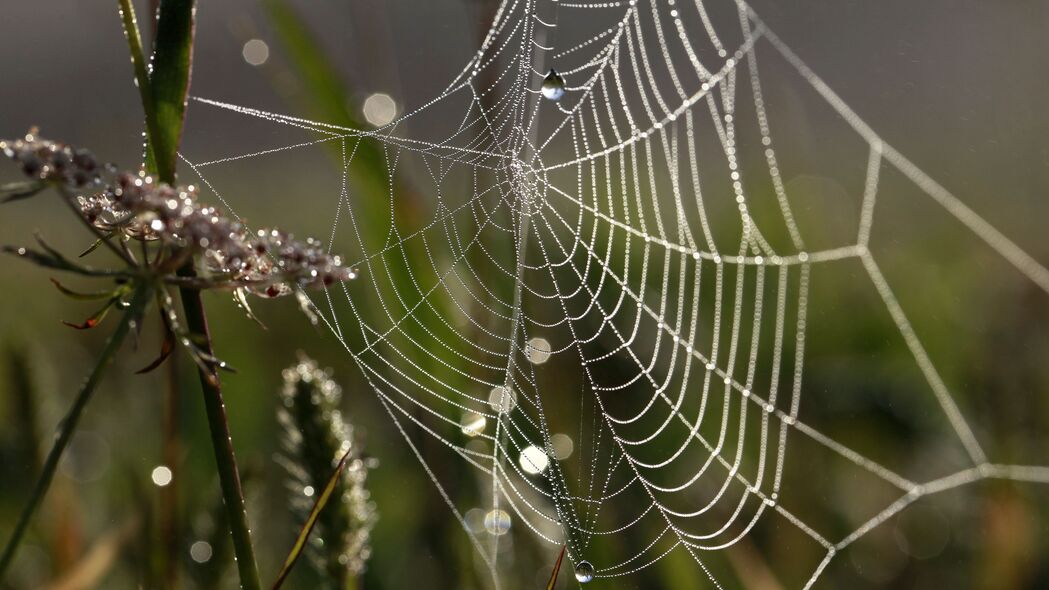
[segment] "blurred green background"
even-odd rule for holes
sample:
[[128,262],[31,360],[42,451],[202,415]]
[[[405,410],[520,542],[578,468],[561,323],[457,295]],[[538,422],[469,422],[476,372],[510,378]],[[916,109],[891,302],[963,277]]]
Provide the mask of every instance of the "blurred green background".
[[[1049,78],[1049,5],[1035,0],[895,2],[754,2],[759,13],[875,130],[1038,260],[1049,263],[1044,227],[1049,215]],[[178,386],[175,485],[158,489],[149,478],[154,467],[164,464],[168,368],[142,377],[132,373],[152,360],[160,338],[150,326],[134,351],[122,356],[92,404],[5,588],[161,588],[168,567],[177,569],[180,588],[235,588],[228,548],[220,542],[219,497],[199,392],[186,357],[172,367]],[[256,3],[239,1],[201,4],[192,94],[330,122],[360,123],[366,96],[386,92],[405,113],[439,93],[474,51],[495,8],[488,0],[453,0]],[[275,415],[281,372],[301,349],[333,369],[343,388],[346,413],[379,465],[368,478],[380,514],[363,588],[487,588],[487,575],[465,536],[355,367],[331,333],[308,324],[292,300],[258,302],[255,310],[269,328],[263,331],[222,294],[207,294],[217,352],[239,371],[225,378],[227,404],[264,580],[273,577],[295,534],[282,474],[273,459],[279,448]],[[1049,298],[899,175],[885,170],[872,249],[927,349],[993,462],[1028,464],[1049,463]],[[931,480],[965,467],[964,458],[890,318],[857,261],[814,267],[801,418],[816,429],[918,480]],[[13,138],[35,124],[48,136],[90,147],[103,159],[133,165],[140,155],[141,117],[114,2],[62,0],[46,4],[8,3],[0,27],[0,135]],[[1049,588],[1049,487],[990,481],[927,498],[885,523],[833,561],[817,588]],[[92,308],[63,298],[46,281],[52,274],[4,257],[0,264],[0,535],[5,538],[28,491],[50,433],[106,336],[106,327],[90,333],[72,332],[58,321],[82,319]],[[860,203],[866,147],[780,61],[768,60],[763,71],[779,137],[788,136],[783,168],[800,226],[816,243],[833,243]],[[331,152],[315,148],[208,173],[221,193],[255,222],[327,239],[338,195],[339,173]],[[792,510],[833,537],[853,529],[894,499],[886,489],[797,435],[789,448],[784,487]],[[726,587],[799,588],[823,554],[778,522],[763,523],[746,541],[709,559]],[[196,162],[280,144],[284,136],[271,125],[190,104],[184,152]],[[82,250],[88,239],[51,196],[0,207],[0,243],[27,244],[38,230],[63,252]],[[557,549],[536,544],[526,529],[513,527],[500,557],[505,589],[542,588]],[[704,588],[710,585],[686,554],[679,551],[636,576],[596,581],[597,588]],[[424,448],[443,481],[453,480],[460,510],[481,506],[485,484],[446,453]],[[622,560],[653,539],[650,530],[602,546],[593,562]],[[388,212],[382,186],[360,178],[355,203]],[[247,63],[243,47],[251,38],[266,41],[270,57],[258,66]],[[319,582],[303,562],[286,587],[315,588]],[[213,558],[198,564],[188,549],[202,539],[213,544]],[[561,363],[545,379],[577,384],[571,363]],[[316,56],[294,42],[293,14],[300,19]],[[311,65],[333,75],[311,79]],[[405,135],[430,132],[408,124]],[[0,181],[16,178],[5,164]],[[566,570],[559,587],[574,587]]]

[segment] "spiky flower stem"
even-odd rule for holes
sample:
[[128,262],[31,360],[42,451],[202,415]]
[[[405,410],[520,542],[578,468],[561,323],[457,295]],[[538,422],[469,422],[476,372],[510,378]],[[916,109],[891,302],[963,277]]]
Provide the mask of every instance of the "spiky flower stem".
[[84,409],[92,396],[106,370],[110,366],[126,336],[139,320],[145,307],[152,297],[152,288],[147,282],[134,291],[130,303],[121,320],[109,338],[93,369],[79,390],[73,404],[60,424],[53,444],[31,494],[29,501],[23,509],[15,529],[0,558],[0,579],[12,561],[33,515],[48,490],[60,460],[74,433]]
[[358,587],[357,576],[361,573],[370,554],[369,535],[376,518],[375,509],[365,485],[368,466],[361,454],[359,442],[353,439],[352,427],[343,419],[340,410],[341,390],[327,372],[318,368],[315,362],[304,357],[293,367],[284,371],[283,403],[278,416],[284,430],[284,464],[289,474],[293,508],[303,517],[307,517],[315,498],[332,483],[333,472],[345,463],[331,493],[331,500],[318,514],[310,554],[317,569],[323,572],[331,588],[338,590],[351,590]]

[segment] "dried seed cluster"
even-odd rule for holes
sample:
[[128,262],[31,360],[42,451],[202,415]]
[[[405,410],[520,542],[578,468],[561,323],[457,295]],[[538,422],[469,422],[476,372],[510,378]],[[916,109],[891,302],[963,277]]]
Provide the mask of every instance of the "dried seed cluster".
[[[315,287],[356,278],[356,270],[344,266],[340,257],[328,253],[316,239],[300,241],[280,230],[268,229],[251,232],[242,223],[198,202],[196,186],[173,187],[158,181],[144,173],[104,171],[90,152],[41,138],[32,131],[23,139],[0,142],[4,154],[19,163],[26,174],[35,179],[59,185],[69,195],[76,194],[75,203],[82,216],[92,225],[102,231],[144,241],[159,241],[176,252],[201,253],[205,269],[217,285],[245,289],[257,295],[275,297],[292,293],[294,287]],[[84,188],[98,188],[97,192],[85,195]]]
[[24,138],[11,141],[0,140],[0,151],[20,165],[24,173],[29,177],[43,181],[51,181],[77,188],[82,188],[100,185],[102,168],[90,152],[83,149],[75,149],[62,143],[48,140],[38,136],[32,129]]

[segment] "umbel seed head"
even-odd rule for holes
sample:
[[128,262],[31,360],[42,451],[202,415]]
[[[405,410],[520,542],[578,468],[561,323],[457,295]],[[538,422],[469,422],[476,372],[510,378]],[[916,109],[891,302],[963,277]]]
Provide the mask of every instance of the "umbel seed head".
[[321,287],[356,278],[357,270],[345,266],[341,258],[332,254],[316,239],[296,240],[291,234],[275,229],[251,231],[241,223],[198,201],[198,189],[193,185],[175,187],[161,182],[145,172],[117,171],[100,166],[91,152],[42,138],[34,128],[21,139],[0,142],[0,152],[20,165],[24,173],[42,186],[55,186],[69,199],[87,222],[104,233],[146,242],[159,242],[176,250],[199,255],[208,283],[203,288],[219,287],[244,290],[259,296],[274,297],[291,294],[296,288]]

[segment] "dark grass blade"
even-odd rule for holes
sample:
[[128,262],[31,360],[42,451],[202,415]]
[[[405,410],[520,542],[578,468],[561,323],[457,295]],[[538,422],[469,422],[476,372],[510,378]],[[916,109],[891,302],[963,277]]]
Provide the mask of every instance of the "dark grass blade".
[[[43,439],[38,428],[38,408],[42,398],[36,377],[36,367],[30,351],[23,342],[8,342],[4,350],[3,359],[6,370],[6,380],[4,384],[11,404],[8,409],[8,419],[3,427],[12,434],[13,447],[22,465],[32,465],[32,475],[36,475],[42,463],[40,451]],[[14,473],[7,470],[7,465],[1,470],[7,474]]]
[[102,322],[114,304],[118,302],[119,298],[114,297],[108,301],[105,305],[81,323],[75,323],[62,320],[62,323],[67,326],[79,330],[86,330],[94,328]]
[[136,374],[146,374],[151,372],[160,366],[168,359],[175,347],[175,340],[172,332],[169,329],[165,334],[160,353],[156,359],[146,366],[136,372]]
[[40,181],[35,180],[33,181],[24,181],[7,184],[0,186],[0,204],[4,204],[29,198],[40,192],[46,185]]
[[105,240],[114,235],[113,233],[108,233],[94,242],[86,249],[78,255],[78,258],[82,258],[87,256],[96,250],[100,246],[105,242]]
[[[153,157],[152,163],[147,158],[147,169],[156,173],[159,180],[170,185],[176,185],[175,170],[184,121],[191,74],[195,25],[195,0],[160,0],[148,92],[142,93],[148,139]],[[241,587],[247,590],[255,590],[261,587],[233,448],[220,384],[216,373],[198,358],[203,355],[211,356],[210,335],[203,303],[199,290],[183,286],[180,290],[189,338],[198,340],[199,355],[192,355],[198,364],[212,444],[214,449],[235,552]],[[128,18],[131,8],[131,0],[120,0],[133,61],[136,60],[136,40],[141,57],[141,42],[133,18]],[[179,276],[193,278],[195,274],[192,261],[188,259],[179,270]],[[136,76],[141,88],[144,81],[136,62]]]
[[89,376],[81,385],[72,405],[59,425],[53,443],[30,495],[30,500],[23,508],[14,530],[0,555],[0,581],[8,567],[13,561],[21,540],[27,529],[34,513],[48,490],[61,458],[76,429],[84,409],[91,398],[104,373],[112,363],[117,353],[133,325],[138,324],[145,307],[152,297],[151,286],[147,285],[138,289],[133,293],[130,303],[106,344]]
[[57,279],[49,278],[53,285],[64,295],[76,300],[97,300],[111,298],[118,294],[112,290],[108,290],[86,293],[76,291],[64,286]]
[[563,561],[566,551],[567,545],[563,545],[553,568],[551,576],[545,590],[553,590],[555,586]]
[[288,555],[273,585],[273,590],[279,590],[306,547],[307,542],[312,531],[318,520],[319,515],[328,503],[340,480],[350,454],[349,450],[344,454],[313,507],[302,527],[299,534]]

